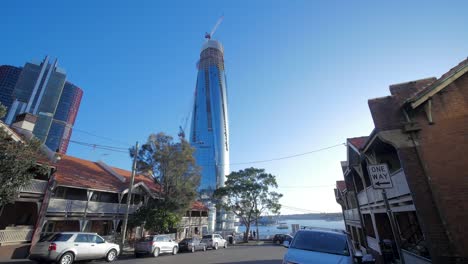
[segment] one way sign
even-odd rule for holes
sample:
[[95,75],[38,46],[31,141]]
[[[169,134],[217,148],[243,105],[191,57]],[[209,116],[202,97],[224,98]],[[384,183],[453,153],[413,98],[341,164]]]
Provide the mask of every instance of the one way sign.
[[372,182],[373,188],[378,189],[383,189],[392,188],[393,186],[388,169],[387,164],[378,164],[376,165],[370,165],[366,168],[368,168],[368,172]]

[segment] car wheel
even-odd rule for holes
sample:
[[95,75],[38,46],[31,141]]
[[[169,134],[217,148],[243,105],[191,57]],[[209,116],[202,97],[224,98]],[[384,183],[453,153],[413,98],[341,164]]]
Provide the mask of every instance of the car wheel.
[[224,244],[224,248],[227,248],[228,246],[226,241]]
[[172,255],[176,255],[178,251],[177,247],[174,247],[172,251]]
[[59,264],[72,264],[74,260],[74,254],[70,252],[65,252],[67,253],[63,254],[59,260]]
[[113,262],[117,257],[117,251],[115,249],[111,249],[107,254],[106,257],[106,261],[109,262]]
[[217,250],[218,248],[218,243],[215,243],[213,247],[214,250]]
[[158,257],[159,255],[159,248],[155,248],[153,252],[153,257]]
[[136,253],[134,254],[135,258],[139,258],[140,256],[140,254]]

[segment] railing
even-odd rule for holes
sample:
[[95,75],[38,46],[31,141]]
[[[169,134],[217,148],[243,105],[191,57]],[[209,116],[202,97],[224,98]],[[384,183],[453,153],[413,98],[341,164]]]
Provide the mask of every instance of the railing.
[[[389,199],[392,198],[402,196],[410,193],[409,186],[408,186],[404,172],[402,169],[401,169],[390,175],[393,184],[392,188],[387,189],[387,196]],[[363,205],[383,200],[382,193],[380,190],[375,190],[371,186],[358,193],[358,201],[360,205]]]
[[34,229],[14,229],[10,230],[0,230],[0,244],[6,243],[10,243],[21,242],[31,241],[33,233],[34,233]]
[[[49,204],[47,211],[54,213],[82,213],[86,212],[92,214],[100,213],[109,214],[115,214],[119,213],[121,214],[125,213],[126,209],[126,204],[110,203],[90,201],[88,203],[88,207],[86,208],[87,201],[79,200],[74,200],[51,198]],[[130,214],[134,213],[141,205],[130,205],[129,210]]]
[[188,226],[197,225],[195,226],[202,225],[208,225],[208,217],[192,217],[191,219],[188,217],[182,217],[181,221],[179,222],[179,226]]
[[357,208],[353,208],[355,209],[349,209],[344,211],[344,215],[346,220],[360,221],[359,213]]
[[30,184],[29,184],[25,186],[20,189],[20,192],[27,193],[37,193],[41,194],[45,193],[46,187],[47,189],[48,182],[43,180],[38,180],[32,179],[34,180],[31,180]]

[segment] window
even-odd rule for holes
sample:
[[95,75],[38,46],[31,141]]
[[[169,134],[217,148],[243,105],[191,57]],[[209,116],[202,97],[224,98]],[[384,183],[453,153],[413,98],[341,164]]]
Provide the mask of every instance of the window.
[[83,234],[78,234],[75,240],[75,242],[85,243],[89,243],[90,242],[88,236],[89,235]]
[[88,239],[93,243],[95,243],[100,244],[105,242],[104,239],[103,239],[100,237],[96,235],[88,235]]
[[156,237],[156,241],[159,242],[163,242],[164,240],[164,236],[158,236],[160,237]]

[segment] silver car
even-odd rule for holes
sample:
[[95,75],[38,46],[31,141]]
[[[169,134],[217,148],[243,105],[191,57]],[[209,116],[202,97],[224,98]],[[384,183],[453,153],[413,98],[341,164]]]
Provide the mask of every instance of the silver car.
[[121,248],[116,244],[107,242],[101,237],[95,233],[67,232],[62,232],[43,237],[39,241],[31,250],[29,259],[39,262],[56,262],[62,264],[71,264],[75,261],[87,260],[104,259],[109,262],[111,262],[115,260],[119,254]]
[[217,234],[212,234],[208,235],[204,235],[202,238],[201,242],[204,243],[209,247],[215,250],[216,250],[220,247],[228,248],[227,247],[227,242],[221,235]]
[[177,254],[179,249],[179,245],[168,236],[166,235],[154,235],[152,236],[147,236],[139,240],[135,245],[135,257],[139,257],[139,256],[147,254],[151,254],[153,257],[157,257],[160,253],[172,253],[173,255]]

